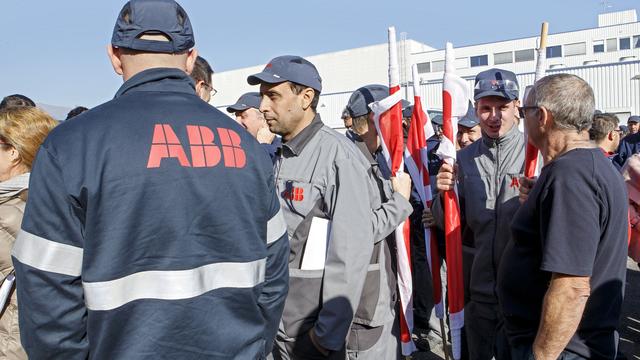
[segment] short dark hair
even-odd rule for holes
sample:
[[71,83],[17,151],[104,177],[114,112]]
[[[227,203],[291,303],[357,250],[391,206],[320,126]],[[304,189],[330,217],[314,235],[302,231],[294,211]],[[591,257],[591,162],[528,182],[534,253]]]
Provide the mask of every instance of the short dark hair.
[[25,106],[30,107],[35,107],[36,105],[31,99],[23,95],[19,94],[15,94],[4,97],[0,104],[0,109],[5,109],[11,107]]
[[601,113],[599,114],[595,114],[593,118],[593,122],[590,130],[589,131],[589,135],[590,139],[596,142],[600,142],[605,139],[608,134],[616,129],[619,125],[619,121],[616,115],[608,113]]
[[211,85],[211,81],[212,81],[211,77],[214,72],[209,63],[205,59],[200,56],[199,55],[196,59],[194,67],[191,73],[191,77],[197,82],[199,81],[203,81],[207,84]]
[[76,116],[77,116],[86,111],[88,111],[88,108],[82,106],[78,106],[69,111],[65,120],[68,120]]
[[317,106],[319,102],[320,92],[308,86],[303,85],[292,82],[289,82],[290,87],[293,93],[297,95],[301,93],[303,91],[308,88],[311,88],[314,92],[314,96],[310,106],[314,112],[317,112]]

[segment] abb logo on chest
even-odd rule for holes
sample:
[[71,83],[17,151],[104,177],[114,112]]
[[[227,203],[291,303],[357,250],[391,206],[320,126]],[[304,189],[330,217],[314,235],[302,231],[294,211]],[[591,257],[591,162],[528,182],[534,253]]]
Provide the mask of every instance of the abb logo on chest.
[[155,124],[152,143],[146,168],[159,168],[163,159],[168,158],[176,158],[182,167],[216,167],[223,158],[224,167],[237,168],[243,168],[246,164],[246,154],[240,145],[241,141],[240,137],[235,131],[224,128],[216,128],[217,138],[212,129],[205,126],[191,125],[186,126],[191,157],[190,161],[179,139],[170,125],[166,124]]

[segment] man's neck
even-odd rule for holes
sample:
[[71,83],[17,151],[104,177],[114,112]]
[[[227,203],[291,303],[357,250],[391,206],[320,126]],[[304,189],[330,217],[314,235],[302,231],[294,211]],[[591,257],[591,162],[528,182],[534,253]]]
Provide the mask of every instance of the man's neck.
[[545,165],[562,155],[571,150],[579,148],[594,148],[595,146],[589,139],[589,135],[587,131],[583,131],[579,133],[575,131],[565,130],[555,130],[548,134],[540,151],[541,151]]
[[303,118],[299,123],[295,130],[292,132],[288,134],[282,136],[283,141],[286,142],[292,139],[296,136],[303,130],[311,124],[316,115],[313,111],[309,110],[304,113]]

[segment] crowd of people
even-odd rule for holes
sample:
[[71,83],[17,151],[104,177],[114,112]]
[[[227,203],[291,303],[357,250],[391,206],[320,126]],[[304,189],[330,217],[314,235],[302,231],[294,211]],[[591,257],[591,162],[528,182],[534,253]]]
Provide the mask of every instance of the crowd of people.
[[[392,173],[370,104],[389,97],[389,87],[372,83],[353,91],[342,113],[345,134],[324,126],[317,109],[323,86],[321,75],[312,63],[297,55],[272,58],[262,71],[246,78],[256,91],[244,94],[226,110],[235,120],[210,105],[213,69],[195,48],[194,33],[186,11],[173,0],[130,0],[118,14],[107,56],[124,82],[114,99],[92,109],[77,106],[60,124],[23,94],[6,96],[0,105],[0,271],[4,278],[0,291],[0,357],[11,359],[401,359],[401,327],[413,325],[413,342],[421,351],[448,340],[448,329],[435,319],[432,278],[424,229],[431,229],[441,255],[446,249],[444,193],[455,189],[460,205],[465,300],[462,359],[620,359],[618,329],[624,293],[627,255],[640,262],[640,152],[639,116],[631,116],[624,128],[615,115],[596,111],[593,89],[577,75],[550,74],[535,83],[525,98],[514,72],[495,68],[477,74],[468,113],[457,121],[455,166],[442,161],[438,151],[443,139],[443,116],[436,111],[428,114],[434,135],[426,141],[433,203],[425,209],[407,172]],[[396,228],[409,218],[413,297],[413,324],[405,324],[400,305]],[[540,151],[542,166],[538,177],[524,177],[526,139]],[[407,142],[414,106],[403,100],[403,128]]]

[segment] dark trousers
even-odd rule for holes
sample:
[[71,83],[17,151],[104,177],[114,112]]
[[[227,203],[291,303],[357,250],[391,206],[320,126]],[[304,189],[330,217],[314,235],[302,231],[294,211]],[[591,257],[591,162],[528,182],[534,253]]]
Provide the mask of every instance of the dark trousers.
[[[534,359],[531,346],[519,346],[511,348],[512,360],[530,360]],[[582,360],[587,358],[581,357],[582,356],[567,351],[563,351],[557,359],[560,360]]]
[[465,307],[464,317],[468,354],[470,360],[490,360],[494,358],[497,360],[511,360],[510,347],[503,328],[503,321],[498,308],[498,304],[489,304],[470,301]]

